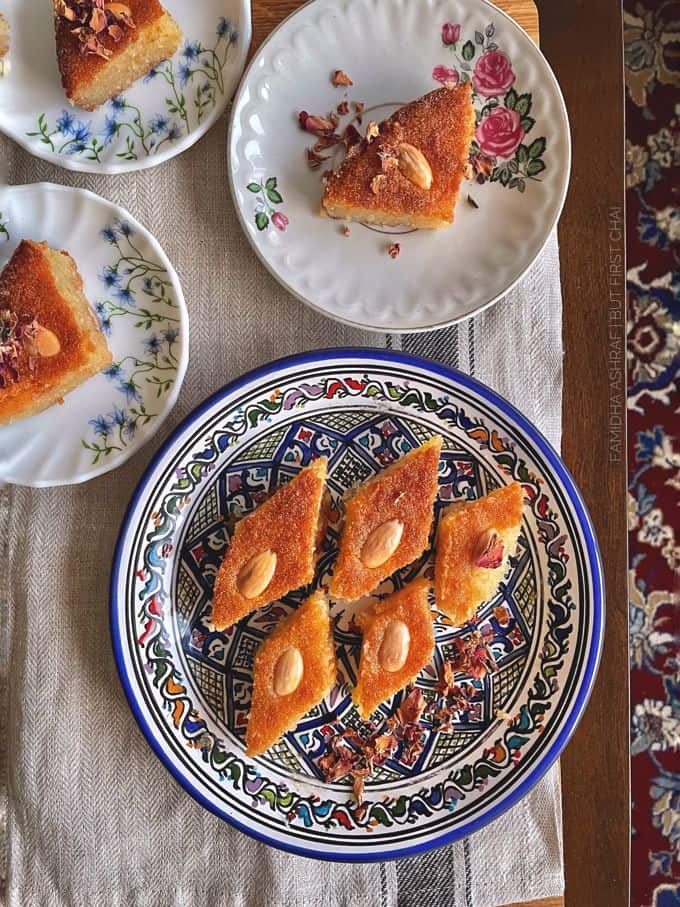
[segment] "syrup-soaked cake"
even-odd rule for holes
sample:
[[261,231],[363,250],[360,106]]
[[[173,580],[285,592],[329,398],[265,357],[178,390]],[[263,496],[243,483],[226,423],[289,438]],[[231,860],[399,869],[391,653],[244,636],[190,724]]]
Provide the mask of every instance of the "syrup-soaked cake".
[[284,619],[261,645],[255,658],[252,702],[246,737],[247,751],[250,756],[262,754],[287,731],[293,728],[306,713],[323,699],[334,685],[336,677],[336,661],[327,600],[321,592],[315,592],[299,608]]
[[461,182],[467,171],[470,146],[475,128],[475,117],[470,86],[468,82],[458,86],[448,85],[402,107],[377,127],[369,130],[365,139],[351,148],[338,170],[327,178],[322,201],[322,212],[334,218],[386,225],[439,229],[452,224]]
[[315,460],[286,484],[277,489],[266,501],[238,522],[216,578],[212,604],[212,622],[216,629],[224,629],[252,611],[312,581],[314,575],[321,524],[323,520],[322,505],[325,487],[327,459],[322,457]]
[[442,440],[440,436],[435,436],[424,444],[414,449],[349,494],[345,502],[345,513],[341,531],[339,553],[329,585],[329,593],[332,597],[351,600],[372,592],[384,579],[422,554],[428,543],[433,517],[433,505],[437,489],[437,473]]
[[71,102],[87,110],[93,110],[121,93],[156,66],[173,55],[179,47],[182,33],[174,20],[158,0],[126,0],[122,2],[107,0],[54,0],[55,30],[58,63],[65,92]]
[[367,719],[380,704],[413,681],[432,657],[434,646],[433,617],[428,600],[429,582],[421,577],[413,581],[395,593],[375,603],[357,616],[356,621],[363,633],[362,646],[356,686],[353,692],[353,699],[362,717]]
[[512,482],[475,501],[451,504],[442,512],[436,540],[435,575],[435,596],[437,607],[449,616],[455,625],[461,625],[473,617],[481,603],[492,598],[507,570],[509,557],[515,554],[521,525],[523,506],[523,488],[518,482]]
[[105,338],[83,291],[83,283],[75,262],[67,252],[54,250],[45,243],[23,240],[0,275],[0,425],[38,413],[56,403],[62,403],[65,395],[110,364],[112,360]]

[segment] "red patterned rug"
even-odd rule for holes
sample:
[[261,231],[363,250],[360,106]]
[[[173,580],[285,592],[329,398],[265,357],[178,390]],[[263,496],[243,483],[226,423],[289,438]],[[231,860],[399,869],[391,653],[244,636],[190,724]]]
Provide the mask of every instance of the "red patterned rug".
[[631,907],[678,907],[680,901],[680,309],[680,2],[624,1],[624,26],[626,81],[626,169],[628,325],[628,491],[631,715],[632,850],[631,855]]

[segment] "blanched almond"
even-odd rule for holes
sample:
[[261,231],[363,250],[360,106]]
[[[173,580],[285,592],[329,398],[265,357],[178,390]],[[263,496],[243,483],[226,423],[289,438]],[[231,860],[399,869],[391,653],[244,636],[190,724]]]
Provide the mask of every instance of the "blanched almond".
[[402,142],[397,149],[397,154],[399,169],[403,176],[419,187],[425,190],[429,190],[431,186],[433,177],[429,163],[421,151],[410,143]]
[[51,357],[57,355],[61,349],[61,345],[57,336],[50,330],[39,325],[36,335],[27,342],[26,347],[29,355],[40,357]]
[[252,599],[260,595],[270,583],[276,569],[277,559],[276,553],[269,549],[255,555],[249,559],[239,572],[236,584],[239,591],[245,598]]
[[399,519],[390,519],[377,526],[367,537],[361,550],[360,558],[365,567],[370,569],[378,567],[385,563],[394,553],[399,546],[405,525]]
[[280,696],[290,695],[297,689],[302,679],[304,668],[301,652],[294,646],[290,646],[281,654],[274,667],[273,682],[274,692]]
[[378,654],[378,660],[383,669],[389,672],[395,672],[401,669],[407,660],[410,644],[410,634],[407,626],[402,620],[392,619],[386,626]]

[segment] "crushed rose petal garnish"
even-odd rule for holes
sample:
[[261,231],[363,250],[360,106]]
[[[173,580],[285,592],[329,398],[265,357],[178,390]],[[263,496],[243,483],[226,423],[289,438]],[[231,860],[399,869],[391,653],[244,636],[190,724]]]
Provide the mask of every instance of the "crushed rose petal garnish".
[[[10,308],[0,310],[0,389],[20,380],[19,367],[21,354],[26,351],[28,345],[38,334],[39,326],[33,315],[26,314],[19,316]],[[29,357],[29,367],[33,367],[33,357]]]
[[393,259],[398,258],[400,254],[401,248],[400,244],[395,242],[396,243],[390,243],[387,248],[388,255]]
[[345,86],[352,86],[353,82],[349,76],[342,70],[335,70],[331,77],[332,84],[336,87]]
[[336,109],[337,113],[341,116],[346,116],[349,112],[349,104],[347,100],[344,100],[338,104]]
[[496,569],[502,565],[504,554],[504,545],[500,536],[495,531],[490,533],[484,545],[484,549],[475,560],[475,566],[487,569]]
[[468,637],[464,638],[459,637],[455,639],[456,650],[451,659],[453,670],[468,674],[475,679],[481,679],[496,667],[496,662],[484,637],[486,635],[475,629]]
[[82,54],[93,54],[108,60],[112,55],[112,51],[103,45],[102,39],[107,36],[117,43],[123,38],[125,28],[134,29],[135,25],[130,8],[125,3],[108,0],[54,0],[54,11],[55,16],[71,24],[71,33],[77,36]]
[[334,131],[334,125],[332,121],[325,117],[310,114],[303,110],[298,114],[298,120],[301,128],[317,136],[324,136],[331,135]]
[[470,164],[472,169],[472,173],[478,184],[482,184],[489,180],[494,166],[494,159],[480,152],[470,155]]
[[[497,666],[485,640],[485,634],[474,628],[468,638],[455,640],[457,650],[450,659],[443,663],[434,698],[426,698],[420,688],[411,686],[394,714],[377,726],[371,721],[362,722],[361,732],[335,724],[324,727],[326,751],[318,760],[318,766],[325,780],[331,782],[351,775],[356,819],[361,821],[369,808],[363,797],[365,782],[375,770],[396,753],[402,765],[413,766],[424,749],[426,738],[425,720],[434,732],[449,733],[453,730],[453,720],[456,714],[467,713],[468,717],[479,718],[480,705],[472,700],[479,692],[472,682],[455,683],[455,672],[464,672],[478,680]],[[499,709],[495,717],[509,719],[509,714]]]

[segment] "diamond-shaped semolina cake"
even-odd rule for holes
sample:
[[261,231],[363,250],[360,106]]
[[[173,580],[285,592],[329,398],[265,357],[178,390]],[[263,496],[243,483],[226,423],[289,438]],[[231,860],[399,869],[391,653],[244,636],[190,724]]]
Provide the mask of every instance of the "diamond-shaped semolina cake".
[[212,604],[212,623],[216,629],[224,629],[252,611],[312,581],[316,565],[317,549],[324,523],[322,509],[328,459],[320,457],[303,469],[286,484],[277,489],[267,500],[237,523],[228,548],[215,580]]
[[521,525],[524,496],[521,483],[513,482],[473,501],[453,503],[443,511],[437,532],[435,563],[435,596],[437,607],[459,626],[472,618],[481,604],[494,596],[508,568],[509,557],[515,554]]
[[321,592],[315,592],[299,608],[284,619],[261,645],[255,659],[252,702],[246,736],[247,752],[252,756],[261,754],[274,744],[285,732],[295,727],[299,720],[325,697],[336,681],[336,661],[327,600]]
[[434,436],[424,444],[412,450],[372,478],[349,493],[345,501],[345,513],[341,530],[339,552],[329,584],[329,594],[335,598],[353,600],[370,593],[386,578],[421,555],[427,546],[433,519],[433,505],[437,490],[437,476],[442,437]]
[[400,590],[374,604],[358,615],[356,621],[363,633],[363,638],[357,682],[353,692],[353,699],[362,717],[366,720],[380,704],[413,681],[432,657],[434,646],[433,616],[429,603],[429,581],[421,578],[412,581]]

